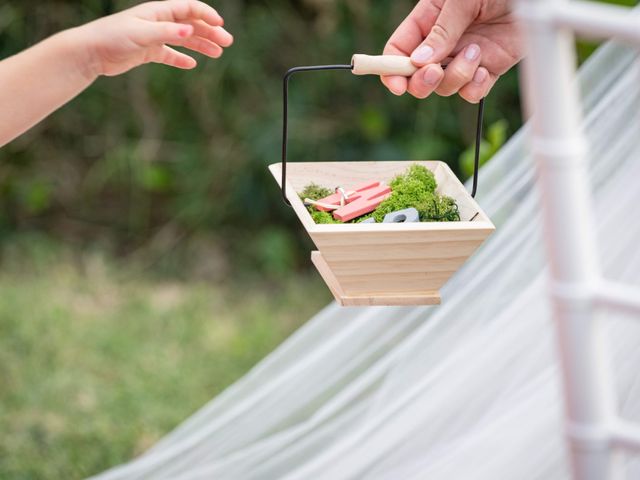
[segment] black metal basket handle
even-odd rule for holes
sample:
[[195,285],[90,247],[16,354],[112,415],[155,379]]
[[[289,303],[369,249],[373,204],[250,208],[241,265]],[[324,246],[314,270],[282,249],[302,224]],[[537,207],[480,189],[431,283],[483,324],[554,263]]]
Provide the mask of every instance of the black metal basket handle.
[[[287,159],[288,151],[288,114],[289,80],[296,73],[335,70],[347,70],[356,75],[392,75],[411,76],[417,70],[408,57],[394,56],[378,56],[354,55],[352,63],[348,65],[338,65],[304,66],[292,68],[285,74],[283,81],[283,127],[282,150],[282,169],[281,192],[286,205],[290,205],[286,192]],[[471,196],[476,197],[478,185],[478,175],[483,127],[484,106],[485,102],[484,98],[478,103],[473,182]]]

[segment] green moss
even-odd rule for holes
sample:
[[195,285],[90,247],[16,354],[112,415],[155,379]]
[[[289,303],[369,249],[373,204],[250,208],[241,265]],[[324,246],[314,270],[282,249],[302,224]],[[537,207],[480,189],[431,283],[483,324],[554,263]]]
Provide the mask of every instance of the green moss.
[[339,224],[344,223],[337,220],[335,220],[330,212],[320,211],[316,209],[312,206],[309,206],[308,209],[310,213],[312,218],[316,224]]
[[414,206],[418,211],[422,222],[439,222],[460,221],[460,216],[458,207],[454,199],[450,197],[437,194],[434,194],[432,197]]
[[434,193],[437,187],[437,183],[434,174],[430,170],[423,166],[418,164],[412,164],[404,174],[396,176],[389,184],[394,191],[401,189],[411,183],[417,182],[421,184],[426,191]]
[[415,207],[419,204],[431,201],[435,195],[430,185],[425,183],[418,178],[408,177],[398,177],[392,181],[395,185],[389,198],[381,203],[379,207],[373,212],[373,218],[378,222],[382,222],[387,214],[400,210]]
[[305,187],[303,191],[299,194],[300,198],[304,200],[306,198],[317,201],[330,195],[334,192],[327,188],[311,183]]
[[382,222],[387,214],[409,208],[416,208],[420,214],[420,218],[422,222],[445,221],[456,221],[460,219],[457,206],[454,199],[436,193],[437,183],[433,173],[422,165],[414,164],[403,174],[396,177],[389,183],[393,191],[391,196],[381,204],[373,213],[362,219],[372,217],[378,222]]
[[[313,183],[309,183],[298,196],[304,201],[305,199],[318,200],[322,199],[334,193],[331,189],[326,188]],[[307,206],[307,209],[316,224],[338,224],[343,222],[335,220],[330,212],[320,211],[312,206]]]

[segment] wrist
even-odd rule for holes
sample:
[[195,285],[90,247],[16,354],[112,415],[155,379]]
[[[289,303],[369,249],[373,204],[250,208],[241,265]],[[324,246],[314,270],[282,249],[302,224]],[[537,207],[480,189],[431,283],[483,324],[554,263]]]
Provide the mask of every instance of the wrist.
[[58,54],[58,58],[63,59],[71,75],[79,76],[89,84],[96,80],[98,76],[98,68],[94,53],[90,47],[90,43],[84,37],[84,31],[82,26],[62,31],[49,39]]

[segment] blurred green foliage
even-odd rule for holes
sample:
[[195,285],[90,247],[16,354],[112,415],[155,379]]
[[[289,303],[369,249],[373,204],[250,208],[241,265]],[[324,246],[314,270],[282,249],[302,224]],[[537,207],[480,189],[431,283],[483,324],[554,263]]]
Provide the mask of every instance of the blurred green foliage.
[[[354,52],[377,53],[414,4],[413,0],[220,0],[215,3],[237,41],[219,62],[198,57],[199,68],[187,73],[152,64],[116,78],[101,78],[86,92],[29,133],[0,150],[0,241],[17,232],[37,230],[80,246],[97,243],[122,255],[152,249],[158,257],[202,234],[218,236],[234,265],[248,265],[280,276],[282,269],[307,265],[308,240],[289,208],[284,205],[266,165],[279,161],[281,134],[281,77],[288,68],[296,65],[348,62]],[[390,95],[375,78],[357,78],[337,71],[295,78],[291,84],[291,160],[443,159],[460,174],[459,154],[473,142],[475,109],[456,98],[423,101]],[[136,2],[120,0],[60,0],[48,2],[4,2],[0,8],[0,56],[6,57],[55,32],[126,7]],[[520,125],[516,70],[502,78],[487,101],[487,124],[505,120],[510,133]]]

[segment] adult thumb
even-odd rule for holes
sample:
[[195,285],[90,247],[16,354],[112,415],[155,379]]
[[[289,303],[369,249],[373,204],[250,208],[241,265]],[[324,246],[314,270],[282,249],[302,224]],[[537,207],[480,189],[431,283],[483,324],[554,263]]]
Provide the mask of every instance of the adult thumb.
[[421,45],[417,47],[411,55],[411,59],[414,64],[421,67],[428,64],[441,62],[451,54],[461,37],[477,16],[479,2],[475,0],[446,0],[443,5],[442,9],[428,35]]

